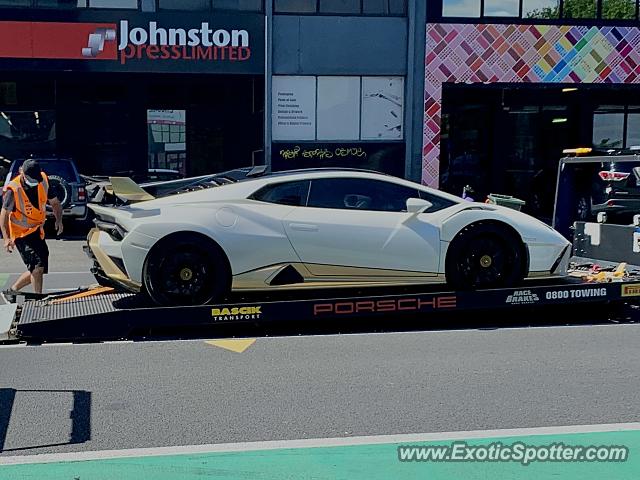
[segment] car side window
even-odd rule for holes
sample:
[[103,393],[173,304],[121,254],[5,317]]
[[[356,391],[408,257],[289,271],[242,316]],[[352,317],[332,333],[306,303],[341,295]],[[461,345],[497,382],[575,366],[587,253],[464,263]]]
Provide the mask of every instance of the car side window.
[[429,201],[433,205],[425,212],[431,213],[439,211],[449,207],[455,204],[455,202],[424,191],[420,191],[420,198]]
[[406,201],[410,198],[420,198],[420,192],[416,189],[389,182],[359,178],[323,178],[312,181],[307,207],[355,210],[398,212],[406,211]]
[[265,186],[250,196],[249,198],[260,201],[277,204],[295,206],[305,206],[309,190],[310,181],[305,180],[303,181],[296,181],[274,184]]

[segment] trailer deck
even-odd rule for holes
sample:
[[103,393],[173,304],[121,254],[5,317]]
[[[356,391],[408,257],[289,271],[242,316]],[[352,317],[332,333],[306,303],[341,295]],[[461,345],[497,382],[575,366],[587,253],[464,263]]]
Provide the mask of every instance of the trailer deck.
[[95,286],[45,296],[22,294],[6,299],[11,303],[0,307],[0,341],[54,342],[67,341],[106,341],[124,339],[161,329],[183,329],[245,322],[255,324],[278,321],[313,322],[333,319],[343,321],[358,317],[385,317],[414,316],[421,321],[452,313],[487,310],[508,310],[516,312],[523,309],[539,309],[562,305],[632,303],[640,297],[640,275],[635,274],[622,278],[611,277],[600,283],[585,280],[588,264],[575,266],[571,276],[558,280],[528,280],[518,287],[471,291],[451,291],[442,286],[389,289],[325,290],[308,293],[306,297],[291,298],[283,295],[241,296],[232,297],[224,304],[203,306],[159,307],[153,305],[143,296],[119,292],[107,287]]

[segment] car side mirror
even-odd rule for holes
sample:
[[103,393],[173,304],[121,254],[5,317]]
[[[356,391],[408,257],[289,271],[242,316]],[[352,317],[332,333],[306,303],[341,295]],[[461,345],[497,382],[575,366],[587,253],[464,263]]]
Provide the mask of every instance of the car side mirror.
[[410,198],[406,200],[407,212],[411,213],[416,214],[422,213],[434,205],[432,203],[424,199],[416,198]]

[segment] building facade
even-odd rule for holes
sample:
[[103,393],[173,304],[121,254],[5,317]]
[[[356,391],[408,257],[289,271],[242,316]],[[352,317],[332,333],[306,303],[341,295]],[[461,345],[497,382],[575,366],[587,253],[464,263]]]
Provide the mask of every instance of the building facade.
[[429,0],[426,33],[424,127],[422,181],[457,194],[467,183],[483,194],[491,192],[512,194],[527,201],[526,211],[549,221],[552,213],[558,161],[564,149],[582,146],[603,149],[627,148],[640,145],[640,99],[636,85],[640,80],[640,30],[637,26],[638,8],[635,0]]
[[269,138],[272,167],[277,170],[321,165],[369,168],[400,176],[411,175],[411,156],[418,157],[422,142],[418,129],[414,133],[411,127],[422,123],[422,94],[422,87],[415,88],[413,77],[409,73],[423,70],[423,57],[411,54],[410,47],[417,43],[423,49],[422,32],[414,39],[417,13],[415,3],[402,0],[381,0],[288,1],[276,0],[273,4],[272,27],[273,32],[269,87],[271,103]]
[[[395,175],[420,177],[423,111],[422,106],[423,74],[407,75],[424,70],[424,16],[416,23],[414,3],[403,0],[187,0],[0,0],[0,160],[5,167],[14,159],[30,156],[73,158],[83,174],[128,173],[142,177],[148,169],[166,168],[189,176],[267,162],[275,170],[316,166],[347,166],[378,169]],[[418,44],[418,55],[410,54],[409,45]],[[423,25],[416,34],[414,24]]]
[[323,166],[370,168],[415,180],[457,194],[470,184],[480,197],[492,192],[515,195],[527,201],[526,211],[550,219],[557,162],[564,148],[583,146],[622,148],[640,145],[640,99],[635,84],[640,82],[638,8],[635,0],[25,0],[0,0],[0,165],[31,155],[72,157],[85,174],[143,173],[152,168],[167,168],[189,176],[267,162],[274,170]]
[[240,162],[250,164],[263,157],[264,104],[265,25],[261,0],[217,1],[158,0],[149,2],[132,0],[47,1],[2,1],[0,7],[0,150],[5,165],[13,159],[30,157],[72,157],[83,174],[131,174],[143,178],[147,169],[170,169],[185,175],[196,175],[233,168]]

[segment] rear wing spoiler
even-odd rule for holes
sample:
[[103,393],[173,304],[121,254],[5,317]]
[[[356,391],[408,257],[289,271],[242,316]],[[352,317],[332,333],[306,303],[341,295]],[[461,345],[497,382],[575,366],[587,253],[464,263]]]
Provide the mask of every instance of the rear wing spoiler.
[[131,202],[138,202],[152,200],[156,198],[142,188],[129,177],[110,177],[111,186],[115,195],[121,199]]
[[93,192],[90,197],[90,203],[106,204],[117,203],[113,196],[127,204],[152,200],[170,195],[204,188],[208,188],[236,182],[246,179],[259,177],[268,173],[268,167],[264,165],[249,167],[243,167],[219,173],[172,180],[143,183],[139,184],[129,177],[122,177],[116,176],[110,177],[84,176],[84,180],[91,183],[87,186],[88,191]]

